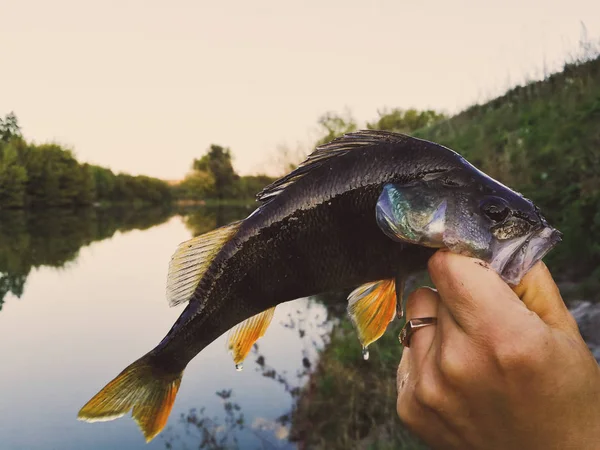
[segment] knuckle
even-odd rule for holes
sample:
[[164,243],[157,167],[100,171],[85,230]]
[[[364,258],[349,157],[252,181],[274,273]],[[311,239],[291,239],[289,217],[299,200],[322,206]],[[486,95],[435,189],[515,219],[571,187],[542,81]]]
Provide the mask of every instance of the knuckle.
[[397,405],[397,410],[398,416],[400,420],[406,428],[414,432],[418,432],[422,427],[423,423],[422,414],[418,411],[416,406],[413,402],[403,401],[399,401]]
[[430,296],[435,294],[430,288],[424,287],[420,287],[411,293],[408,297],[406,301],[406,308],[407,312],[413,310],[418,303],[420,303]]
[[415,386],[415,400],[421,405],[434,410],[440,408],[443,398],[442,393],[438,384],[427,379],[420,379]]
[[410,293],[410,294],[407,298],[405,307],[407,312],[412,310],[419,301],[419,298],[423,295],[420,291],[422,290],[420,288]]
[[415,426],[415,421],[417,416],[414,412],[407,398],[403,396],[399,396],[397,403],[397,413],[401,421],[407,426],[411,428]]
[[467,377],[466,362],[461,358],[456,350],[450,346],[446,345],[442,345],[440,349],[439,360],[439,369],[442,375],[448,380],[453,383],[461,382],[465,381]]
[[430,273],[434,273],[438,274],[442,276],[448,271],[449,257],[449,252],[438,251],[428,260],[428,269]]
[[497,366],[503,371],[510,372],[530,372],[535,371],[547,361],[548,355],[549,336],[544,330],[529,330],[516,339],[503,339],[495,347],[494,355]]

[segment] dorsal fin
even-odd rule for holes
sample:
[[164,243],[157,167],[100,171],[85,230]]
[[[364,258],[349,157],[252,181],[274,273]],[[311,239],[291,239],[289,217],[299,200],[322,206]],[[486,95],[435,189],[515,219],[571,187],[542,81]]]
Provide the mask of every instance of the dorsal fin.
[[269,185],[257,194],[257,201],[265,202],[276,196],[289,186],[316,168],[322,165],[324,162],[347,153],[355,149],[382,144],[397,143],[413,138],[402,134],[385,131],[373,130],[363,130],[355,132],[348,133],[326,144],[319,146],[293,171]]
[[177,248],[170,261],[168,273],[167,288],[167,298],[170,306],[174,306],[189,300],[210,264],[223,245],[230,240],[237,231],[242,221],[238,221],[191,239],[180,244]]

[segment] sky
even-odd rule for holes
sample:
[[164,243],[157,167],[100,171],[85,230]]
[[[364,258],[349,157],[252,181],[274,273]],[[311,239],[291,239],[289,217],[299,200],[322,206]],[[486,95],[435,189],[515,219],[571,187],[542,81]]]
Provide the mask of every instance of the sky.
[[212,143],[231,147],[235,169],[242,174],[278,171],[277,152],[280,147],[308,149],[317,136],[317,118],[326,112],[351,111],[360,124],[377,119],[377,112],[385,108],[433,108],[453,114],[475,102],[483,102],[525,79],[538,79],[577,50],[583,23],[591,40],[600,37],[600,0],[409,1],[310,0],[304,1],[259,0],[250,1],[156,0],[83,1],[79,0],[0,0],[0,117],[13,110],[17,114],[25,137],[38,143],[54,141],[73,149],[78,159],[132,174],[144,174],[172,180],[183,178],[193,159],[201,156]]

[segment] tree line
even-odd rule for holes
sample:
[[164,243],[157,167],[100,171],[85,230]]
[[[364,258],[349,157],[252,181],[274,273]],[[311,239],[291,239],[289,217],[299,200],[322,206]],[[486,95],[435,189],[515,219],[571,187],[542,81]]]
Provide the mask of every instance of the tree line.
[[[237,202],[252,203],[257,193],[275,179],[264,174],[240,176],[233,167],[231,149],[213,143],[205,154],[192,162],[190,171],[182,181],[172,186],[162,180],[146,176],[134,176],[120,173],[116,174],[109,168],[79,162],[71,151],[53,143],[37,145],[26,141],[22,135],[16,115],[9,112],[0,122],[0,209],[89,206],[99,204],[136,203],[161,204],[174,200],[195,201],[213,201],[217,203]],[[428,126],[443,118],[443,114],[431,110],[425,111],[393,109],[380,112],[378,120],[367,124],[367,128],[411,132],[423,126]],[[343,134],[357,129],[357,124],[350,114],[325,113],[318,121],[321,136],[314,145],[325,143]],[[301,160],[286,162],[286,170],[290,169]]]
[[26,142],[21,133],[17,118],[14,113],[10,113],[0,120],[0,209],[6,209],[52,207],[74,207],[105,203],[144,203],[155,204],[169,202],[172,196],[170,186],[163,180],[145,176],[134,176],[126,174],[115,174],[109,168],[79,162],[70,150],[64,148],[57,144],[44,144],[38,145]]
[[[231,150],[220,145],[212,144],[207,152],[200,158],[193,161],[190,172],[183,181],[174,187],[174,196],[179,199],[192,200],[214,200],[218,202],[222,202],[234,199],[246,201],[252,201],[260,190],[276,179],[265,175],[239,176],[233,168]],[[394,109],[380,111],[378,119],[372,123],[367,123],[367,128],[409,133],[423,127],[429,126],[447,117],[438,111],[394,108]],[[356,121],[349,112],[342,114],[327,112],[318,119],[319,137],[314,144],[314,148],[346,133],[357,130],[358,126]],[[304,152],[295,158],[284,158],[283,165],[285,171],[292,170],[308,152]]]
[[232,165],[231,149],[214,144],[213,143],[207,152],[202,157],[194,160],[191,166],[191,172],[187,174],[183,181],[173,187],[174,198],[188,200],[213,200],[220,203],[232,200],[253,201],[257,193],[268,184],[272,182],[274,178],[264,175],[239,176]]

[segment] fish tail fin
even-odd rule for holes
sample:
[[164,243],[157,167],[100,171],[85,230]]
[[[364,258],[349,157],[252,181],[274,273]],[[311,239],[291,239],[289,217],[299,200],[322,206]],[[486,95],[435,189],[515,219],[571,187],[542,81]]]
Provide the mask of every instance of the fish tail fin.
[[97,394],[83,406],[78,415],[79,420],[91,422],[112,420],[122,416],[132,410],[132,416],[137,423],[145,436],[146,442],[150,442],[163,429],[166,424],[181,382],[183,372],[175,373],[167,373],[152,365],[152,358],[147,354],[129,366],[110,382]]

